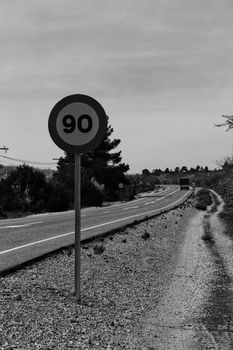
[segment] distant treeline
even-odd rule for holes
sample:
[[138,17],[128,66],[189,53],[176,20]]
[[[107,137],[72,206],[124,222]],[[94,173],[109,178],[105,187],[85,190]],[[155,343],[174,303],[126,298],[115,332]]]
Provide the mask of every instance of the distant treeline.
[[[83,207],[90,206],[101,206],[105,202],[121,200],[130,200],[135,198],[138,193],[151,191],[164,184],[177,184],[180,176],[189,176],[191,180],[196,182],[199,186],[216,188],[224,197],[229,204],[233,203],[233,194],[232,175],[233,170],[230,165],[224,164],[221,170],[209,171],[204,168],[196,168],[194,172],[182,170],[171,171],[151,172],[144,169],[141,174],[130,175],[124,174],[128,168],[124,163],[113,167],[104,165],[103,162],[84,157],[81,173],[81,203]],[[74,201],[74,159],[72,155],[67,154],[59,160],[57,170],[52,172],[42,171],[26,165],[22,165],[11,169],[1,175],[0,182],[0,216],[7,217],[11,213],[23,213],[27,212],[35,213],[61,211],[73,209]],[[123,184],[123,189],[119,188],[119,183]]]
[[[170,174],[191,173],[208,172],[210,171],[208,167],[208,166],[203,167],[198,165],[195,168],[193,167],[188,168],[187,166],[178,167],[178,166],[173,170],[174,169],[169,169],[168,167],[164,170],[159,169],[155,169],[151,171],[150,171],[147,169],[143,169],[142,171],[142,175],[148,176],[151,174],[156,176],[160,176],[162,174]],[[217,169],[213,170],[216,171],[217,171]]]

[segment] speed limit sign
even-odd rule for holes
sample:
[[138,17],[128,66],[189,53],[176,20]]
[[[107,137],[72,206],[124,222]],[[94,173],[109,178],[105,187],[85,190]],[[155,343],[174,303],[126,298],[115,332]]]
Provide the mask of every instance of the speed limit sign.
[[104,109],[96,100],[89,96],[80,94],[74,94],[66,97],[59,101],[53,108],[49,116],[48,126],[50,135],[56,145],[67,152],[74,153],[75,157],[75,170],[74,179],[75,189],[74,198],[75,220],[75,294],[79,301],[81,300],[80,281],[81,271],[81,249],[80,245],[81,239],[81,190],[80,186],[81,170],[81,154],[90,151],[98,146],[106,135],[107,127],[107,118]]
[[48,126],[50,135],[57,146],[66,151],[72,153],[84,153],[97,147],[103,139],[105,135],[107,127],[107,120],[105,112],[102,106],[96,100],[89,96],[80,94],[74,94],[66,97],[59,101],[53,108],[50,114]]

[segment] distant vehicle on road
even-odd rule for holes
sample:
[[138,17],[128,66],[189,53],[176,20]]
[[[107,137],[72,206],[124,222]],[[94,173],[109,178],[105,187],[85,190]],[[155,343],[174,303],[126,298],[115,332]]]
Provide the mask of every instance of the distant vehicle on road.
[[190,182],[189,178],[187,177],[182,177],[184,178],[180,178],[179,181],[180,190],[189,190]]

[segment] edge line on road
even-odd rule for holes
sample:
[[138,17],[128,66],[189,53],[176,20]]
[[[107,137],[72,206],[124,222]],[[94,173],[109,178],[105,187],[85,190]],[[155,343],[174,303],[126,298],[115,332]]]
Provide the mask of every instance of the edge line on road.
[[[181,197],[176,201],[168,205],[161,208],[156,209],[142,213],[133,215],[119,219],[109,222],[97,225],[90,227],[86,227],[88,228],[81,229],[81,231],[85,231],[100,227],[105,226],[109,224],[115,223],[129,219],[144,215],[151,214],[155,212],[160,211],[169,207],[177,203],[181,200],[186,196],[187,196],[187,193]],[[190,193],[190,192],[191,191],[187,192]]]
[[[166,206],[146,212],[138,214],[133,215],[119,219],[108,222],[93,226],[81,229],[82,232],[101,227],[111,224],[130,219],[144,215],[151,214],[160,211],[169,207],[177,203],[185,197],[191,192],[189,191],[184,195],[174,202]],[[46,242],[63,237],[73,234],[74,234],[74,230],[73,232],[66,233],[48,238],[39,241],[33,242],[6,250],[5,251],[1,251],[0,254],[1,255],[17,250],[23,249],[28,247],[34,245]]]

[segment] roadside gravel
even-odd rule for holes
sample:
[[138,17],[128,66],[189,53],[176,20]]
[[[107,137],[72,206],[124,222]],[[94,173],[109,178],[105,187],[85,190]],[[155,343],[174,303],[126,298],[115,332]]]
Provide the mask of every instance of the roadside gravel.
[[[140,349],[137,345],[140,338],[141,319],[149,312],[154,309],[164,292],[172,276],[185,234],[185,228],[189,220],[195,213],[191,198],[181,207],[97,241],[82,245],[82,264],[81,285],[82,297],[80,305],[76,300],[73,294],[74,288],[74,249],[66,249],[56,254],[52,254],[43,260],[32,265],[0,278],[0,350],[15,349],[19,350],[36,349],[50,350],[71,349]],[[101,245],[104,251],[100,254],[96,254],[96,250]]]

